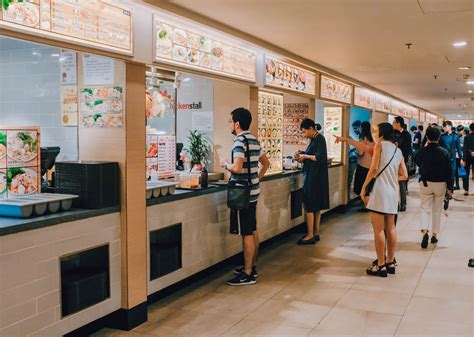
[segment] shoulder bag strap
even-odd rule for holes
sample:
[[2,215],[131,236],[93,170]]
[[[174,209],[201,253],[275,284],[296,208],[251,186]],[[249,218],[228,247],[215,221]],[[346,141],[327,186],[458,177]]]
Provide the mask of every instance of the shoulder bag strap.
[[244,139],[244,143],[246,144],[246,157],[248,165],[248,179],[249,185],[252,185],[251,174],[251,166],[250,153],[250,149],[248,140],[243,134],[241,135]]
[[398,148],[395,144],[395,150],[390,160],[389,161],[381,171],[380,171],[375,178],[378,178],[390,164],[392,161],[395,155]]

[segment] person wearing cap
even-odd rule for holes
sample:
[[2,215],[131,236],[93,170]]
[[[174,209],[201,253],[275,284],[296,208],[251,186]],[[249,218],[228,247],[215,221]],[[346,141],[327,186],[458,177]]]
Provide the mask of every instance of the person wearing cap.
[[[406,125],[402,116],[396,116],[392,124],[394,129],[394,141],[400,149],[402,153],[406,167],[408,167],[408,163],[410,158],[413,154],[412,147],[412,141],[410,133],[406,129]],[[407,187],[408,179],[399,182],[400,188],[400,204],[399,211],[402,212],[406,211],[407,199]]]

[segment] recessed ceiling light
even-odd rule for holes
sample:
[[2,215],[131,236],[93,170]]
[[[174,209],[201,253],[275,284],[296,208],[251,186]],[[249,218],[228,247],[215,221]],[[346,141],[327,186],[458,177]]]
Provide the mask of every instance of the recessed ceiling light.
[[463,47],[467,45],[467,42],[463,41],[458,41],[460,42],[456,42],[452,44],[454,46],[452,47],[460,48],[458,47]]
[[474,81],[472,80],[468,81],[465,83],[469,85],[474,85]]
[[473,91],[471,90],[469,90],[468,93],[473,93]]
[[469,66],[461,66],[457,68],[460,70],[469,70],[472,68]]

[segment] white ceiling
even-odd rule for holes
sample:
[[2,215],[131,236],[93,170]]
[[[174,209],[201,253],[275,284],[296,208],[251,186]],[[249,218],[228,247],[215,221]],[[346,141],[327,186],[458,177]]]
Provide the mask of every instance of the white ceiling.
[[[462,65],[474,66],[474,0],[191,0],[173,0],[168,2],[212,19],[283,48],[310,60],[385,91],[416,105],[454,119],[460,114],[463,118],[474,118],[474,102],[470,101],[469,89],[474,90],[474,86],[468,86],[461,78],[462,74],[469,74],[474,80],[474,70],[464,71],[456,69]],[[461,40],[467,41],[469,46],[457,50],[450,44]],[[407,49],[405,43],[413,43],[411,49]]]

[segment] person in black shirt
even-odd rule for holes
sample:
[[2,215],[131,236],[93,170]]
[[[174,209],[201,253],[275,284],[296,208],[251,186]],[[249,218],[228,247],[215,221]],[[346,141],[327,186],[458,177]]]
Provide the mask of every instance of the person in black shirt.
[[451,160],[448,151],[438,144],[441,135],[440,130],[434,127],[430,127],[426,130],[427,142],[427,146],[421,149],[416,155],[415,160],[420,169],[420,181],[421,217],[421,231],[423,236],[421,244],[421,248],[427,248],[428,244],[430,223],[432,232],[431,243],[437,243],[439,234],[441,227],[441,213],[446,190],[448,190],[448,194],[452,194],[452,189],[453,185]]
[[467,175],[464,179],[463,183],[465,192],[464,195],[467,196],[469,195],[469,176],[471,167],[474,167],[474,123],[471,123],[469,127],[469,135],[464,137],[463,148],[463,156],[464,160],[460,162],[465,168]]
[[423,125],[418,125],[417,130],[415,133],[413,140],[413,149],[415,153],[421,149],[422,139]]
[[[394,120],[392,124],[394,129],[394,141],[400,149],[404,158],[405,164],[408,169],[408,165],[411,155],[412,157],[412,142],[410,133],[406,129],[406,125],[403,117],[397,116]],[[400,188],[400,204],[399,211],[402,212],[406,211],[407,197],[407,186],[408,180],[404,180],[399,182]]]

